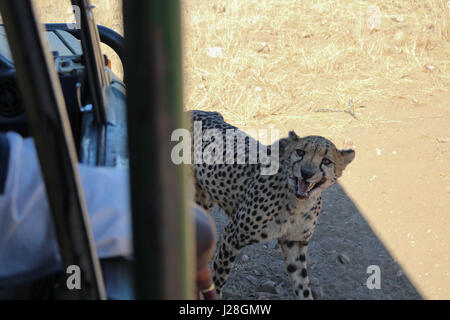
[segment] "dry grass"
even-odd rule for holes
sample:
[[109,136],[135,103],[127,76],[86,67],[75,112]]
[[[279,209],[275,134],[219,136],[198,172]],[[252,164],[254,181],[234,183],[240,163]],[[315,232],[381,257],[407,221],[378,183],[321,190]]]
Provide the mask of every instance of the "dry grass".
[[[377,1],[381,14],[380,30],[369,31],[367,24],[371,2],[322,0],[307,1],[289,0],[282,1],[256,0],[243,1],[231,0],[213,1],[184,1],[185,103],[188,109],[220,110],[228,120],[236,124],[253,125],[269,122],[282,122],[297,116],[318,116],[313,111],[324,109],[346,110],[351,98],[356,109],[360,106],[371,107],[374,100],[401,97],[417,101],[423,96],[437,90],[447,90],[450,86],[450,16],[446,1],[441,0]],[[216,57],[211,57],[208,53],[209,48],[215,48]],[[423,66],[431,64],[437,68],[432,72]]]
[[[381,0],[376,2],[364,1],[313,0],[309,1],[287,0],[282,1],[264,0],[184,0],[183,6],[185,106],[189,109],[217,110],[223,113],[227,120],[239,125],[258,125],[270,122],[282,122],[297,117],[310,117],[314,119],[323,115],[315,112],[322,109],[346,110],[350,99],[357,112],[359,107],[375,108],[374,101],[382,99],[403,98],[416,102],[437,90],[448,90],[450,86],[450,5],[446,0]],[[94,0],[97,22],[122,33],[121,0]],[[69,0],[34,0],[39,9],[41,20],[47,22],[62,22],[70,18],[68,8]],[[380,29],[369,30],[367,22],[372,14],[374,4],[378,5],[381,13]],[[123,74],[118,58],[113,58],[113,66],[118,73]],[[429,63],[436,68],[432,71],[426,68]]]

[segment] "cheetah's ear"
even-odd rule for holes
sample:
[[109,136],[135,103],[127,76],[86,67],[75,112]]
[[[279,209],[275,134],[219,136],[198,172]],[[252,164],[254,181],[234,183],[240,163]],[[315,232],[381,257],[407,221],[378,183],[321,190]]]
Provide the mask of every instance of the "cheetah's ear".
[[283,138],[278,141],[279,145],[280,154],[281,153],[283,153],[289,144],[289,139],[287,138]]
[[355,151],[351,149],[347,149],[349,150],[343,150],[339,151],[339,153],[341,156],[343,160],[345,165],[347,165],[351,162],[352,162],[355,157]]
[[294,132],[296,131],[291,130],[290,132],[289,130],[288,138],[292,141],[297,141],[301,138]]

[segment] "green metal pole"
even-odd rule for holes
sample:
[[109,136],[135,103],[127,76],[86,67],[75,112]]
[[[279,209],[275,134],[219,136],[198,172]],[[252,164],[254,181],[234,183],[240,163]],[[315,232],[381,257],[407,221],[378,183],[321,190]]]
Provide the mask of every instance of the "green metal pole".
[[190,299],[194,298],[195,258],[193,223],[187,212],[184,192],[185,170],[171,161],[171,135],[173,130],[182,127],[182,80],[180,2],[173,0],[149,0],[137,1],[124,1],[124,22],[126,55],[125,68],[125,81],[127,85],[127,98],[130,162],[131,199],[133,216],[134,246],[136,269],[136,298],[141,299]]

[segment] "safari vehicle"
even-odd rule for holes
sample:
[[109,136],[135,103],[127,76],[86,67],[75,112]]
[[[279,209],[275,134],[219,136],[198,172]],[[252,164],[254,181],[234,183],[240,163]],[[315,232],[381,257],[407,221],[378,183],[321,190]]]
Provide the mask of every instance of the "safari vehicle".
[[[44,277],[36,274],[30,282],[0,287],[0,298],[39,298],[108,299],[103,276],[106,272],[118,279],[118,286],[123,298],[189,299],[194,297],[195,275],[195,244],[208,242],[206,247],[210,248],[214,241],[197,230],[197,240],[194,239],[193,226],[185,201],[183,169],[167,161],[171,131],[182,125],[181,71],[179,3],[175,1],[124,1],[125,39],[114,31],[95,24],[94,11],[88,0],[72,0],[72,5],[78,8],[77,24],[39,24],[30,0],[0,0],[0,8],[4,24],[0,30],[0,131],[15,131],[26,137],[30,136],[34,139],[58,241],[62,264],[60,272]],[[130,168],[130,184],[134,253],[132,258],[124,257],[100,261],[97,255],[77,168],[77,162],[93,166],[121,166]],[[110,46],[118,55],[125,66],[124,82],[111,71],[108,58],[101,53],[100,41]],[[82,277],[82,290],[68,290],[65,285],[67,275],[64,271],[71,265],[80,266]],[[201,274],[197,272],[197,279],[211,280],[207,264]],[[211,226],[203,223],[205,234],[212,234]]]

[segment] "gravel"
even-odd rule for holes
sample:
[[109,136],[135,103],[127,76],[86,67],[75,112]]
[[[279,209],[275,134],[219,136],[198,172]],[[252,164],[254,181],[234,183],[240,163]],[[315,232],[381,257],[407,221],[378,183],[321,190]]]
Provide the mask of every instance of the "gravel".
[[[398,265],[392,263],[393,259],[350,199],[345,194],[339,185],[334,185],[324,193],[324,207],[320,216],[318,225],[310,243],[307,254],[308,272],[310,278],[313,296],[317,299],[422,299]],[[223,291],[223,298],[233,300],[239,299],[264,300],[295,299],[295,295],[289,281],[281,251],[275,239],[267,242],[246,247],[238,257]],[[366,272],[369,265],[378,265],[381,270],[381,289],[368,289],[366,285],[367,278],[371,275]],[[214,208],[211,213],[216,223],[219,236],[229,220],[218,208]]]

